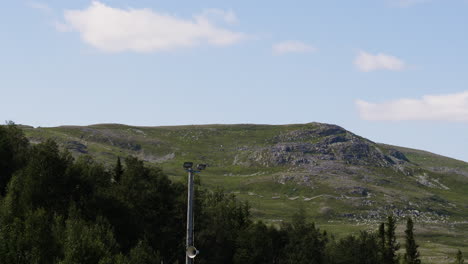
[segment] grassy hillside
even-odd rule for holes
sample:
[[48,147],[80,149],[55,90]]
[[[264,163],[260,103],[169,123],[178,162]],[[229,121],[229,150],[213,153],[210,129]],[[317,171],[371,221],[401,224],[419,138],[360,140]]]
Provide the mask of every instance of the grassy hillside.
[[427,263],[445,263],[447,254],[451,255],[456,247],[468,254],[468,163],[423,151],[375,143],[336,126],[316,123],[277,126],[269,125],[216,125],[161,127],[136,127],[113,124],[103,124],[84,127],[68,126],[49,128],[38,128],[24,127],[25,132],[32,142],[39,142],[52,138],[76,155],[88,154],[110,166],[115,163],[116,157],[133,155],[162,168],[175,182],[184,179],[184,171],[180,165],[185,161],[207,163],[210,167],[200,175],[201,184],[209,188],[220,188],[250,202],[255,217],[274,224],[289,218],[299,207],[305,208],[310,216],[322,226],[339,234],[355,232],[361,229],[373,229],[387,214],[392,213],[401,219],[411,215],[417,222],[417,230]]

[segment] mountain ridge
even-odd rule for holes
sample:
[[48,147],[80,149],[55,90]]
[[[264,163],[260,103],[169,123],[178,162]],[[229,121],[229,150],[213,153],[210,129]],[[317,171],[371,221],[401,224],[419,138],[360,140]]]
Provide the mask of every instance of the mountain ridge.
[[468,252],[468,247],[459,246],[468,242],[468,163],[425,151],[374,142],[335,125],[313,122],[305,124],[271,125],[241,124],[226,125],[218,124],[175,126],[131,126],[119,124],[97,124],[89,126],[65,126],[46,128],[22,127],[30,142],[39,143],[52,138],[75,156],[90,155],[110,168],[115,164],[117,157],[135,156],[152,165],[160,167],[174,181],[183,181],[185,172],[180,165],[185,161],[190,161],[209,164],[208,169],[198,176],[203,186],[209,189],[223,188],[226,192],[235,194],[239,199],[249,201],[255,218],[274,225],[286,220],[302,206],[311,218],[319,224],[345,233],[363,228],[373,228],[390,213],[401,219],[411,216],[416,222],[424,226],[419,235],[430,238],[422,244],[422,248],[431,248],[428,254],[448,255],[446,248],[456,246]]
[[[230,126],[290,126],[312,124],[317,123],[322,124],[326,124],[328,123],[310,122],[308,123],[303,123],[281,124],[267,124],[245,123],[234,123],[230,124],[214,123],[200,124],[178,125],[157,125],[151,126],[133,125],[129,125],[121,123],[100,123],[85,125],[70,125],[48,126],[36,126],[36,127],[24,124],[16,124],[20,127],[27,129],[44,128],[44,129],[65,128],[72,128],[95,127],[103,127],[114,126],[118,127],[139,128],[182,128],[197,127]],[[408,151],[412,151],[423,152],[429,155],[435,155],[440,157],[462,162],[467,164],[466,166],[468,167],[468,161],[467,161],[453,157],[443,155],[432,151],[414,148],[415,147],[408,147],[381,142],[371,141],[377,144],[400,149],[404,149]],[[331,124],[337,126],[339,125]]]
[[244,124],[225,125],[221,124],[146,127],[142,126],[131,126],[120,124],[96,124],[88,126],[63,126],[48,128],[23,128],[32,142],[40,142],[49,138],[55,139],[60,145],[78,156],[85,154],[91,155],[107,164],[111,164],[117,156],[134,155],[149,163],[161,166],[171,175],[177,175],[177,164],[188,158],[209,164],[211,172],[223,175],[266,173],[270,175],[273,182],[283,184],[289,182],[310,187],[315,179],[319,185],[328,181],[328,185],[333,187],[330,181],[335,180],[337,186],[341,182],[348,182],[350,188],[358,187],[361,182],[372,185],[382,182],[392,182],[392,178],[407,180],[411,177],[415,178],[414,182],[407,182],[416,188],[422,186],[434,188],[447,185],[435,183],[437,175],[428,174],[455,174],[464,176],[468,175],[468,163],[424,151],[374,142],[359,136],[339,126],[322,123],[312,122],[304,124],[270,125]]

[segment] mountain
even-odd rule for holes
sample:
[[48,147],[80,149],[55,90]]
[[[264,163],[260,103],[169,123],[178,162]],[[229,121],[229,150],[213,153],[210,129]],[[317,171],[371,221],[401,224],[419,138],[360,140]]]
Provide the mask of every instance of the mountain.
[[227,192],[235,193],[239,198],[249,200],[254,216],[267,222],[274,223],[289,219],[290,215],[300,207],[305,208],[311,218],[326,229],[340,234],[354,232],[363,228],[372,229],[390,213],[401,219],[410,216],[415,220],[424,255],[432,257],[428,261],[441,261],[457,247],[468,253],[468,163],[448,158],[424,151],[376,143],[352,133],[339,126],[319,123],[287,125],[205,125],[158,127],[138,127],[115,124],[104,124],[88,126],[65,126],[49,128],[22,127],[32,143],[53,139],[76,156],[88,154],[111,167],[118,157],[133,155],[162,168],[174,180],[183,180],[185,173],[181,166],[184,160],[208,164],[208,169],[199,175],[201,184],[209,188],[222,188]]

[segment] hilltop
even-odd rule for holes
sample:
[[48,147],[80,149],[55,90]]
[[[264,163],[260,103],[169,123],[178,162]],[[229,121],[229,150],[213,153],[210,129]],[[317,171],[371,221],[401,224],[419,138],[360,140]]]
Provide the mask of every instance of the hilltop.
[[373,142],[335,125],[315,123],[287,125],[202,125],[159,127],[139,127],[116,124],[103,124],[88,126],[65,126],[49,128],[22,127],[31,142],[36,143],[53,139],[77,156],[90,155],[109,166],[113,165],[118,157],[132,155],[161,168],[175,181],[184,179],[181,164],[188,160],[208,164],[209,168],[200,175],[201,184],[209,188],[221,187],[227,192],[235,193],[241,199],[249,200],[255,217],[271,223],[279,222],[289,218],[298,207],[304,207],[317,222],[337,228],[348,226],[347,231],[356,229],[356,225],[365,225],[369,228],[390,213],[400,218],[412,216],[417,222],[428,225],[420,232],[428,237],[436,237],[436,242],[428,240],[427,245],[467,245],[468,189],[468,163],[423,151]]

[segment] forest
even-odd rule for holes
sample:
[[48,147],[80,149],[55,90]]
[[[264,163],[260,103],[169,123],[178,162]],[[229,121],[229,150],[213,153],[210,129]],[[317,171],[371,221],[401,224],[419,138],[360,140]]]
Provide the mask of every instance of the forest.
[[[20,128],[11,123],[0,127],[0,264],[111,264],[140,264],[185,263],[186,185],[181,182],[171,182],[161,169],[148,165],[134,157],[117,158],[114,167],[108,167],[95,161],[89,156],[74,157],[51,140],[38,144],[30,144]],[[412,264],[421,263],[417,242],[413,232],[414,224],[410,217],[407,221],[404,241],[396,241],[396,219],[391,216],[374,231],[362,231],[358,234],[337,238],[333,234],[318,228],[300,208],[289,222],[274,226],[253,219],[248,203],[240,201],[232,194],[225,193],[221,190],[205,190],[198,179],[195,192],[195,245],[200,251],[195,262],[202,264],[237,263],[248,264],[276,263],[307,264],[370,264],[374,263],[393,264],[401,263]],[[463,263],[463,256],[459,250],[455,264]]]

